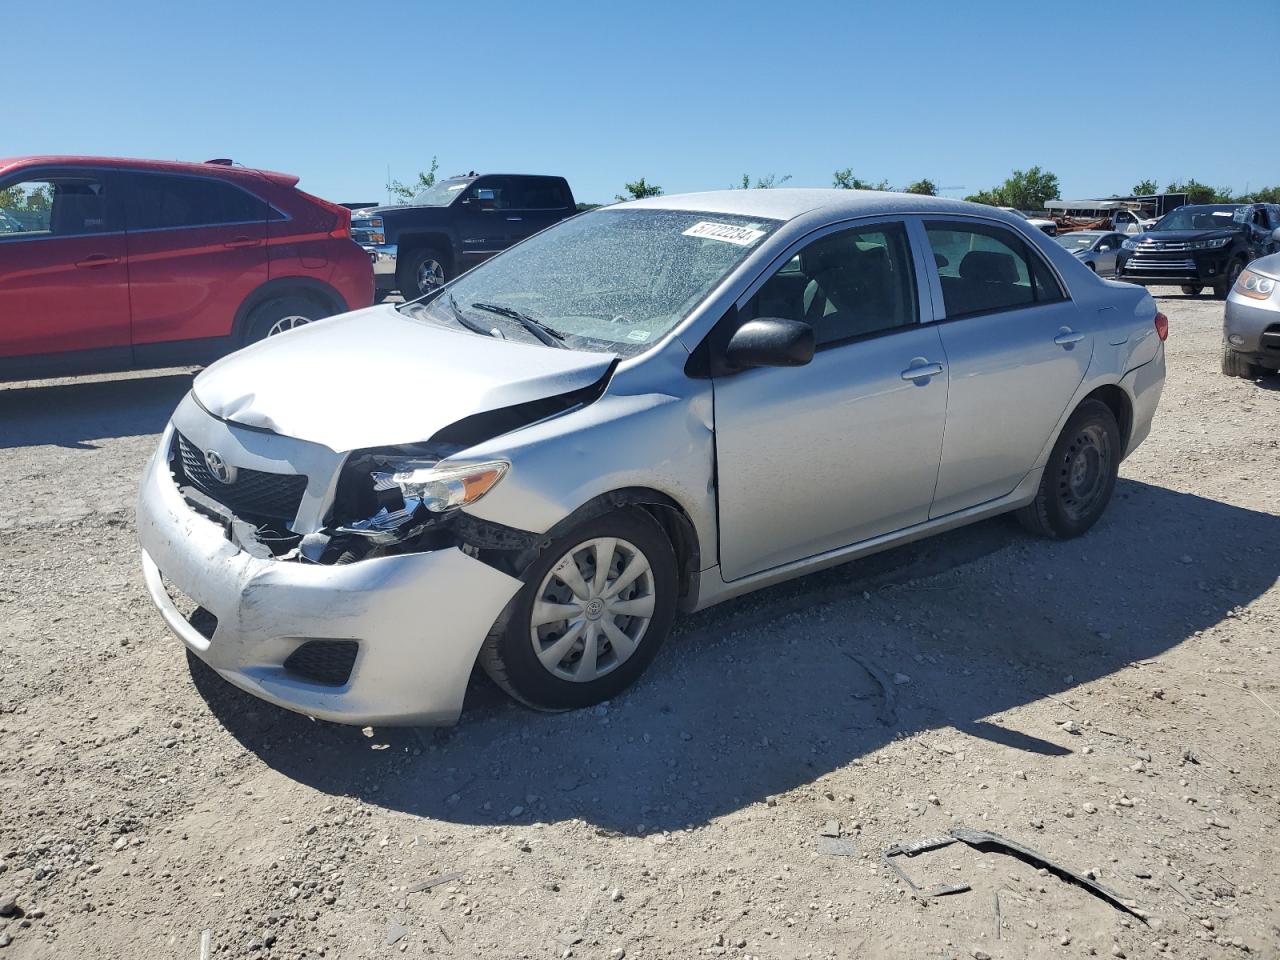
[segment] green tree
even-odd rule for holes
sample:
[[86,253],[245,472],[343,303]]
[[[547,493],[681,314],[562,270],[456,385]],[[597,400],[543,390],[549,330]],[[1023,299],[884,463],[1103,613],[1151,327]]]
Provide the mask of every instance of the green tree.
[[579,212],[584,212],[600,208],[603,205],[595,203],[577,202],[576,205],[576,210]]
[[624,184],[624,189],[630,196],[625,196],[621,194],[616,195],[616,199],[621,201],[659,196],[664,192],[662,186],[647,183],[645,178],[641,177],[637,181]]
[[[790,174],[779,177],[772,173],[766,176],[755,178],[754,189],[768,189],[780,186],[792,179]],[[738,186],[742,189],[751,189],[753,185],[749,174],[744,173]],[[729,189],[735,189],[735,185],[731,185]]]
[[852,168],[845,168],[833,172],[833,187],[841,189],[888,191],[890,187],[887,179],[876,182],[867,181],[853,175]]
[[51,210],[53,199],[53,193],[50,184],[37,187],[30,187],[16,186],[0,191],[0,207],[19,213],[39,214]]
[[[1273,186],[1271,187],[1263,187],[1248,194],[1247,198],[1250,202],[1265,203],[1275,203],[1280,204],[1280,186]],[[1238,199],[1244,200],[1247,197],[1242,197]]]
[[937,196],[937,188],[934,182],[928,178],[924,178],[908,185],[904,191],[905,193],[933,196]]
[[408,204],[418,192],[434,185],[437,179],[438,163],[438,158],[433,156],[429,171],[420,171],[417,175],[416,182],[409,184],[393,179],[385,187],[398,205]]
[[1186,193],[1190,204],[1201,204],[1217,202],[1219,192],[1214,188],[1199,182],[1193,178],[1183,181],[1171,181],[1165,191],[1171,193]]
[[1025,170],[1016,170],[1000,185],[989,190],[983,190],[964,198],[969,201],[998,206],[1007,206],[1019,209],[1041,209],[1047,200],[1060,198],[1060,188],[1057,176],[1035,165]]
[[1131,194],[1135,196],[1152,195],[1159,193],[1159,189],[1158,182],[1153,179],[1145,179],[1135,184],[1131,189]]

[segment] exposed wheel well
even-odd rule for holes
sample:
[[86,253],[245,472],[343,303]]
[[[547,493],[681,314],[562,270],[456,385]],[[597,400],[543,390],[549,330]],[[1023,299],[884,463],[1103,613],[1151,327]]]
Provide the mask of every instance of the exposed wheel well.
[[249,333],[248,326],[249,317],[256,308],[267,301],[284,297],[295,296],[320,304],[332,313],[343,313],[349,308],[344,299],[335,289],[320,281],[303,277],[283,277],[269,281],[255,289],[242,303],[236,313],[233,323],[232,336],[241,344]]
[[1112,384],[1100,387],[1091,392],[1085,399],[1098,399],[1105,403],[1111,410],[1120,429],[1122,440],[1122,450],[1127,449],[1132,425],[1132,406],[1129,397],[1121,387]]

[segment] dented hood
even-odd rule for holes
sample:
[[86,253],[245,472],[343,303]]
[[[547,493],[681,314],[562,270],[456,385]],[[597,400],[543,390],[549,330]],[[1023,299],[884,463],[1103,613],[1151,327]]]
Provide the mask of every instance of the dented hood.
[[192,391],[202,407],[219,419],[324,445],[337,451],[426,441],[444,427],[473,414],[529,402],[588,387],[607,374],[614,355],[558,349],[539,344],[492,338],[399,314],[392,305],[381,305],[323,320],[248,347],[215,363],[196,378]]

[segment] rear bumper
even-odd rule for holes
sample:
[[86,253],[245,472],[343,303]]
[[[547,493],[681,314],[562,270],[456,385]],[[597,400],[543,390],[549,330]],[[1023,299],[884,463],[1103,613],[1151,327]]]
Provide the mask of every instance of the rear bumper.
[[1124,456],[1129,456],[1149,435],[1157,407],[1162,394],[1166,373],[1165,346],[1161,343],[1154,359],[1126,373],[1119,383],[1132,400],[1132,422]]
[[[174,485],[165,456],[173,433],[170,427],[145,472],[138,505],[137,524],[146,587],[165,622],[186,647],[228,681],[258,697],[299,713],[342,723],[443,725],[457,722],[472,667],[488,631],[521,583],[454,548],[379,558],[338,566],[255,558],[232,545],[218,525],[191,511]],[[310,640],[354,640],[359,645],[350,674],[341,686],[313,682],[284,667],[291,653]],[[201,633],[177,608],[171,588],[216,617],[216,626]]]

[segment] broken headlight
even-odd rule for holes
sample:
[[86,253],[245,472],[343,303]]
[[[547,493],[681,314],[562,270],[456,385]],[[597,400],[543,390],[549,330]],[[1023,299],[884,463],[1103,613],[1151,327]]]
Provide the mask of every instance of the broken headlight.
[[407,461],[398,464],[387,464],[395,469],[372,473],[375,488],[398,487],[407,506],[419,504],[432,513],[444,513],[475,502],[485,495],[504,476],[510,465],[502,460],[473,464],[425,464]]

